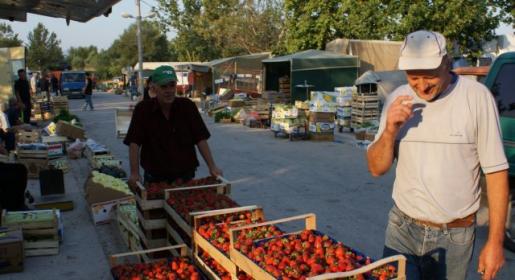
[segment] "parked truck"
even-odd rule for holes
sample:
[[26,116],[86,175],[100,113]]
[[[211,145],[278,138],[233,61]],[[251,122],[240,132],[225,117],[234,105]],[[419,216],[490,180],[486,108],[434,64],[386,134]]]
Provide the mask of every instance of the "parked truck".
[[61,92],[63,96],[68,96],[68,98],[84,98],[83,91],[86,84],[86,71],[63,71],[61,75],[60,83],[61,88]]

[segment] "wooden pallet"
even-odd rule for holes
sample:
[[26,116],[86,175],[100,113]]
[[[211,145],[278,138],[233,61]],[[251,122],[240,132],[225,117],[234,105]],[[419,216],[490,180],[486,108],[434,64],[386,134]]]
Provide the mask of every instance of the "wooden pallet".
[[[213,245],[201,235],[197,231],[203,220],[222,215],[242,213],[250,211],[252,212],[254,218],[259,218],[264,219],[264,216],[262,208],[254,205],[254,206],[239,207],[233,208],[209,211],[203,214],[194,216],[193,246],[193,253],[197,260],[204,266],[209,268],[200,257],[200,252],[201,250],[205,252],[232,275],[233,279],[236,279],[237,275],[237,267],[231,260],[228,254],[221,251]],[[242,222],[240,221],[234,221],[234,225]],[[213,272],[210,268],[208,272]],[[216,276],[216,273],[212,274]]]
[[26,257],[35,256],[56,255],[59,254],[59,240],[49,239],[42,239],[44,240],[32,241],[24,241],[23,244],[24,250],[24,254]]
[[30,143],[39,142],[40,134],[40,132],[36,130],[21,130],[23,131],[18,131],[15,136],[16,140],[16,143]]
[[[283,219],[255,224],[247,225],[230,229],[230,258],[238,268],[244,271],[256,279],[265,280],[278,280],[245,255],[239,251],[235,249],[234,244],[239,232],[243,230],[257,227],[274,225],[304,220],[304,230],[316,230],[316,216],[313,214],[306,214]],[[392,263],[397,263],[398,267],[398,275],[397,280],[405,280],[405,273],[406,257],[399,255],[380,260],[352,271],[337,273],[328,273],[306,278],[309,280],[319,280],[342,279],[342,278],[356,276],[373,270],[384,265]],[[294,232],[289,234],[294,234],[298,232]]]
[[313,133],[309,134],[309,139],[313,141],[318,141],[320,142],[327,141],[331,142],[334,141],[334,134],[329,134],[325,133],[321,134],[316,134]]

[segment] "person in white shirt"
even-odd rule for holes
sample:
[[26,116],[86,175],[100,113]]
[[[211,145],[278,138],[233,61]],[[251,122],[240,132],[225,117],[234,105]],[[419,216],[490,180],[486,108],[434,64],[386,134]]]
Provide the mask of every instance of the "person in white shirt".
[[374,141],[368,148],[367,155],[369,169],[372,175],[377,176],[385,174],[397,159],[396,174],[393,190],[394,206],[390,212],[385,241],[384,256],[402,254],[408,258],[407,279],[465,279],[472,255],[475,236],[475,215],[479,208],[480,194],[479,180],[481,172],[485,173],[490,214],[488,239],[480,254],[478,271],[485,280],[493,279],[504,263],[503,244],[508,201],[508,164],[503,148],[496,103],[492,95],[485,86],[475,81],[459,77],[451,71],[451,60],[446,53],[446,40],[440,33],[422,30],[409,34],[402,45],[398,68],[406,71],[408,84],[398,88],[388,96],[382,114],[379,129]]

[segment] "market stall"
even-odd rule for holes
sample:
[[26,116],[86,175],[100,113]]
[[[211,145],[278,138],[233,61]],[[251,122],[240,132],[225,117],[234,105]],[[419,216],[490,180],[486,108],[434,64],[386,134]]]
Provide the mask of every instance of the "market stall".
[[356,56],[342,55],[324,51],[316,50],[308,50],[292,54],[263,60],[264,86],[264,91],[283,91],[288,88],[292,102],[296,100],[305,100],[309,98],[305,88],[296,86],[308,84],[313,86],[312,90],[321,91],[332,91],[336,87],[347,86],[351,86],[358,77],[359,60]]

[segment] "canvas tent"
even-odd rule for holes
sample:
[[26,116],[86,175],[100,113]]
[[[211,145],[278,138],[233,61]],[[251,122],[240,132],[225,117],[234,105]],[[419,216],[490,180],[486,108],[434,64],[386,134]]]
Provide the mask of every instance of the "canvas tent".
[[265,90],[275,91],[279,91],[279,78],[287,75],[290,79],[290,84],[292,100],[306,100],[306,93],[304,88],[296,87],[298,85],[309,84],[314,86],[313,90],[322,91],[333,91],[335,87],[349,86],[353,85],[358,75],[359,61],[356,56],[343,55],[325,51],[315,50],[308,50],[297,53],[263,60],[263,64],[265,76],[264,84]]
[[271,53],[268,52],[260,53],[224,58],[214,60],[207,63],[212,72],[213,87],[217,93],[219,88],[231,88],[238,91],[257,92],[261,91],[259,87],[261,79],[262,63],[261,65],[262,60],[270,57]]
[[377,92],[379,96],[383,102],[391,92],[392,92],[398,87],[407,83],[405,71],[396,70],[394,71],[367,71],[356,80],[355,84],[356,86],[375,85],[377,88]]
[[341,54],[358,56],[360,60],[360,68],[359,73],[362,74],[369,70],[376,71],[390,71],[398,69],[397,65],[400,54],[400,48],[403,42],[393,41],[367,40],[336,39],[326,44],[326,51],[329,51]]

